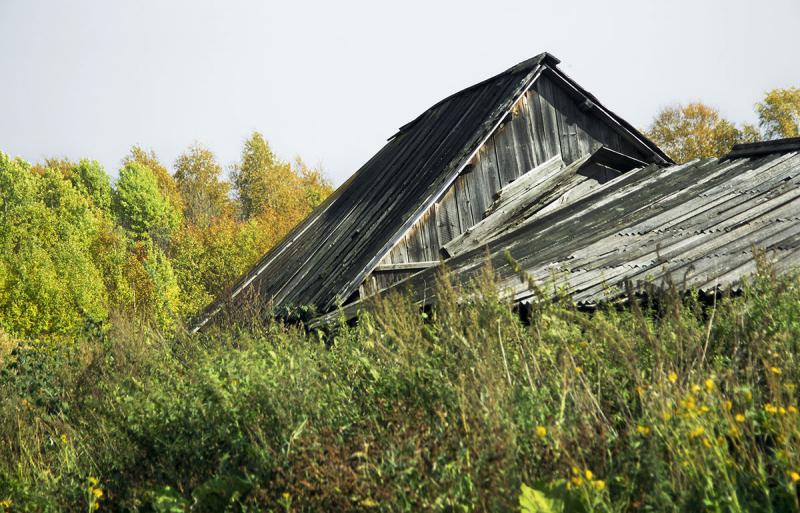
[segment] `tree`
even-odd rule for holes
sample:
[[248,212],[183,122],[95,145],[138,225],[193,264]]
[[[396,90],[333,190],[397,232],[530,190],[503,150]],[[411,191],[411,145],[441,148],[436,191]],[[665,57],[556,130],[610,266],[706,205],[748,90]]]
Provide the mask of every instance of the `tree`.
[[775,89],[766,93],[762,102],[756,103],[756,108],[759,118],[759,125],[766,139],[785,138],[800,136],[800,88],[792,87],[784,89]]
[[289,203],[295,199],[299,188],[299,181],[297,175],[293,173],[290,165],[276,158],[269,145],[260,133],[254,131],[250,138],[245,142],[240,163],[233,168],[232,173],[233,184],[238,196],[241,215],[245,220],[263,213],[266,209],[281,210],[286,211],[289,207]]
[[659,112],[646,134],[652,140],[677,162],[682,163],[696,158],[719,157],[729,152],[733,145],[742,142],[753,142],[759,139],[758,131],[751,125],[745,125],[740,129],[731,122],[721,117],[717,110],[696,101],[685,106],[680,105],[664,108]]
[[82,159],[78,164],[72,167],[71,174],[69,178],[74,187],[80,192],[92,200],[93,204],[99,208],[109,211],[111,203],[111,187],[109,177],[102,165],[98,162],[93,160]]
[[161,193],[155,176],[149,168],[136,162],[130,162],[121,168],[112,199],[112,209],[119,223],[137,239],[153,239],[165,245],[168,241],[169,236],[179,223],[179,216],[170,203]]
[[40,336],[72,333],[90,324],[102,323],[108,316],[107,296],[100,271],[94,261],[94,247],[103,213],[98,209],[66,179],[60,169],[39,167],[35,173],[29,164],[19,159],[12,160],[0,151],[0,329],[19,336]]
[[147,151],[135,144],[130,150],[130,154],[123,159],[123,165],[134,162],[143,165],[151,170],[155,177],[161,194],[169,201],[175,210],[180,211],[183,209],[182,200],[178,187],[173,177],[164,165],[158,160],[157,156],[153,150]]
[[232,205],[228,196],[230,189],[230,184],[225,181],[221,180],[222,169],[212,152],[199,144],[194,144],[184,153],[177,158],[175,165],[175,178],[183,200],[185,218],[190,223],[201,227],[210,225],[213,220],[230,214],[232,210]]

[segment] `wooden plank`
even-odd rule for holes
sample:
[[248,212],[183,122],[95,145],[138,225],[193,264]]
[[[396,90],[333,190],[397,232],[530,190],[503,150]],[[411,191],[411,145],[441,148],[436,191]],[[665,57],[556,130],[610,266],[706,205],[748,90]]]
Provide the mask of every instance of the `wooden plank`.
[[484,146],[480,152],[481,158],[479,160],[489,195],[487,206],[494,200],[494,196],[500,191],[502,187],[500,181],[494,142],[493,137]]
[[528,120],[531,125],[531,132],[533,140],[534,153],[537,163],[545,162],[549,158],[553,156],[548,154],[550,150],[546,147],[547,138],[545,136],[545,128],[543,122],[541,101],[539,97],[539,93],[533,88],[527,92],[528,101],[526,103],[529,112],[528,116]]
[[414,270],[421,270],[438,265],[440,261],[421,261],[419,262],[412,262],[400,264],[379,264],[374,270],[374,272],[405,271]]
[[534,153],[534,146],[527,106],[527,95],[523,95],[513,110],[511,125],[515,154],[517,162],[517,173],[515,179],[530,170],[536,166],[536,159]]
[[469,171],[464,174],[465,179],[470,195],[471,202],[470,205],[472,214],[473,224],[478,222],[483,219],[485,210],[491,202],[491,198],[493,193],[489,191],[489,186],[485,175],[478,158],[476,158],[475,162],[469,166]]
[[458,213],[461,224],[461,231],[464,231],[475,224],[471,208],[470,194],[464,174],[457,177],[454,183],[456,194],[456,202],[458,209]]
[[558,118],[554,103],[552,87],[550,82],[545,76],[541,76],[534,84],[539,97],[542,117],[543,138],[546,158],[550,158],[558,154],[562,154],[562,159],[567,159],[562,153],[559,131],[558,130]]
[[442,197],[441,201],[436,205],[436,216],[438,236],[440,244],[444,245],[462,232],[461,231],[455,199],[455,189],[451,186],[448,190]]
[[501,187],[505,186],[516,178],[522,171],[519,170],[514,146],[515,142],[512,122],[506,122],[503,126],[498,129],[493,138],[495,143],[495,150],[496,154]]

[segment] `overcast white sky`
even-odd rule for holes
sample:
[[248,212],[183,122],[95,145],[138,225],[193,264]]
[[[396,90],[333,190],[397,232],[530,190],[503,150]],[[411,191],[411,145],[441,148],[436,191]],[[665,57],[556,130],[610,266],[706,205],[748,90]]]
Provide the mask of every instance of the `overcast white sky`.
[[542,1],[336,1],[86,0],[56,1],[0,0],[0,150],[35,162],[49,156],[97,158],[115,176],[121,159],[135,142],[153,149],[168,166],[194,140],[209,146],[224,165],[237,160],[243,141],[253,129],[261,131],[284,159],[298,154],[313,164],[321,164],[337,185],[375,153],[395,130],[441,98],[545,50],[561,58],[561,68],[613,110],[640,128],[646,125],[660,106],[700,99],[717,107],[734,121],[754,121],[753,105],[767,89],[800,84],[800,0]]

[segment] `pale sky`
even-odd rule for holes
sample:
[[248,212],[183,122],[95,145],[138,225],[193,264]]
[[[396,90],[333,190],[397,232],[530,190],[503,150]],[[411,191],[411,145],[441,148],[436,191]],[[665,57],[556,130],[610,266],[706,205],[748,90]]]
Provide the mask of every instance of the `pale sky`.
[[753,104],[770,88],[800,85],[800,0],[699,0],[683,1],[613,0],[441,1],[346,1],[76,0],[0,0],[0,151],[36,162],[50,156],[98,159],[113,176],[133,143],[154,149],[168,167],[195,140],[211,148],[224,166],[237,160],[244,140],[254,129],[262,132],[283,159],[299,155],[312,164],[320,164],[337,186],[378,150],[389,136],[436,101],[545,50],[562,60],[560,67],[616,113],[642,128],[661,107],[677,102],[706,101],[735,122],[754,121]]

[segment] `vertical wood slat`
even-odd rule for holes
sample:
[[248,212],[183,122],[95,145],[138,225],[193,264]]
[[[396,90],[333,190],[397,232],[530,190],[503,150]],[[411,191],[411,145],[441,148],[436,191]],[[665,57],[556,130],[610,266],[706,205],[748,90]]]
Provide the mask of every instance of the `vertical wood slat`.
[[455,202],[455,189],[451,187],[443,196],[441,201],[437,204],[436,211],[436,216],[439,242],[443,245],[451,240],[457,235],[461,233],[457,209]]
[[485,174],[484,170],[478,157],[470,166],[470,171],[464,175],[470,192],[472,217],[474,224],[483,219],[483,214],[491,203],[493,192]]
[[464,174],[458,176],[454,183],[456,194],[456,201],[460,223],[460,233],[466,230],[475,224],[471,208],[470,194]]
[[542,134],[545,150],[545,161],[562,152],[558,127],[557,113],[553,101],[553,95],[550,82],[544,77],[540,77],[535,84],[541,112],[543,133]]
[[536,164],[534,145],[529,114],[527,95],[523,95],[513,110],[512,125],[515,155],[516,155],[518,172],[514,179],[534,168]]
[[514,149],[514,142],[513,127],[512,123],[507,120],[498,130],[493,138],[496,155],[501,187],[503,187],[515,179],[520,174]]

